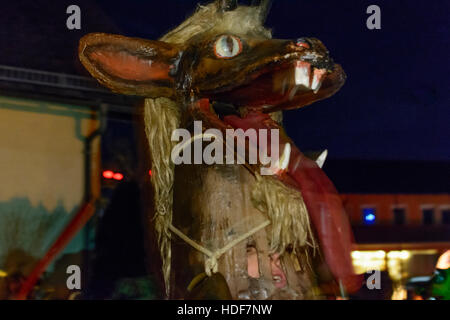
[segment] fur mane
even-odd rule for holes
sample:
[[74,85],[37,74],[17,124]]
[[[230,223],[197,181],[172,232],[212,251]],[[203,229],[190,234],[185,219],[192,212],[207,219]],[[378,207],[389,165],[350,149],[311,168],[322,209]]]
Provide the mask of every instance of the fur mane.
[[271,31],[263,26],[260,17],[260,11],[258,7],[244,6],[240,6],[231,11],[221,12],[216,3],[212,3],[205,6],[199,5],[196,11],[191,17],[187,19],[177,27],[159,39],[159,40],[175,44],[183,45],[191,39],[196,36],[203,33],[218,34],[224,33],[239,34],[247,34],[257,38],[271,38]]

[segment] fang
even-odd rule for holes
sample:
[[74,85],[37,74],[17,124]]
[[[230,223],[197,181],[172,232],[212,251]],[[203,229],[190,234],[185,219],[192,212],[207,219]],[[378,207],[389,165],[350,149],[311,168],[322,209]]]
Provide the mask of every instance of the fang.
[[315,92],[313,93],[317,93],[321,86],[323,79],[324,75],[326,74],[326,70],[324,69],[315,69],[313,75],[314,73],[313,78],[311,86],[311,89]]
[[299,61],[301,62],[297,62],[295,70],[295,84],[298,85],[302,85],[308,88],[309,88],[310,78],[310,64],[305,62]]

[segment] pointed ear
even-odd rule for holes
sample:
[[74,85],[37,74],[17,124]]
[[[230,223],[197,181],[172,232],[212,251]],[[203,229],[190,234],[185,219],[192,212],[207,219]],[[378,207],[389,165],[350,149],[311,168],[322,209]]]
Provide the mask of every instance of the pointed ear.
[[156,98],[157,97],[172,97],[175,93],[175,84],[174,79],[171,75],[179,57],[179,49],[173,45],[160,41],[154,41],[100,33],[93,33],[85,36],[80,40],[79,49],[79,56],[82,63],[89,72],[103,85],[118,93]]

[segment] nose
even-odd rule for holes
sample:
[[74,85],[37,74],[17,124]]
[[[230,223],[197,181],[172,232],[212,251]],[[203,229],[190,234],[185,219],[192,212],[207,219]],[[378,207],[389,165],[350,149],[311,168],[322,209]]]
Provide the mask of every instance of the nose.
[[298,47],[302,48],[309,49],[312,47],[311,43],[307,38],[301,37],[302,38],[298,38],[295,42],[295,45]]
[[314,52],[314,56],[303,56],[301,60],[305,62],[309,62],[314,68],[318,69],[322,69],[333,70],[334,63],[330,56],[328,51],[325,47],[320,40],[313,38],[301,37],[294,40],[289,41],[288,49],[292,51],[301,53]]

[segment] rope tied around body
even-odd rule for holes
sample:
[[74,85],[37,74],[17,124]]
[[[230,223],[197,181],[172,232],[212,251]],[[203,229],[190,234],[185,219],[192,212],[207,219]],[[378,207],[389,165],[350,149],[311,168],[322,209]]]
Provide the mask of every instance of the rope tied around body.
[[270,220],[267,220],[240,236],[230,242],[225,246],[219,249],[212,251],[204,247],[193,240],[184,234],[178,229],[171,224],[169,225],[169,229],[179,237],[195,249],[200,252],[207,256],[204,263],[206,275],[209,277],[213,274],[218,272],[218,261],[220,257],[239,243],[271,224]]

